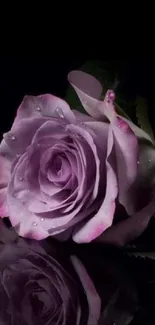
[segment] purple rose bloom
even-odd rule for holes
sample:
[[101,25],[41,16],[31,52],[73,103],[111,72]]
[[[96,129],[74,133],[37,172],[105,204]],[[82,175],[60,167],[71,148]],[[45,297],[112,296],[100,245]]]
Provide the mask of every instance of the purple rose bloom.
[[[100,310],[101,304],[100,299],[91,280],[88,275],[84,267],[77,257],[72,256],[70,260],[59,254],[58,248],[51,246],[49,249],[40,242],[31,240],[17,239],[11,242],[10,237],[10,233],[5,230],[3,237],[7,243],[0,242],[0,324],[3,325],[36,325],[74,325],[96,325],[100,316]],[[0,227],[0,235],[2,234]]]
[[[133,123],[118,115],[115,110],[114,104],[115,94],[109,89],[103,101],[99,100],[102,90],[100,83],[93,77],[79,71],[74,71],[69,74],[69,80],[77,93],[85,109],[90,116],[71,110],[66,102],[52,95],[26,96],[19,108],[11,130],[5,134],[0,146],[0,216],[9,216],[12,226],[18,226],[18,233],[22,236],[37,239],[42,239],[52,235],[63,241],[71,236],[75,242],[89,242],[97,238],[104,232],[107,241],[113,240],[122,244],[140,234],[145,228],[155,210],[155,200],[152,201],[153,185],[153,179],[148,176],[154,167],[155,151],[148,135],[137,127]],[[120,228],[113,232],[113,223],[117,202],[123,206],[130,217],[126,220],[128,224],[120,223]],[[145,186],[147,182],[147,196]],[[146,169],[146,160],[149,164]],[[112,236],[108,231],[112,231]]]

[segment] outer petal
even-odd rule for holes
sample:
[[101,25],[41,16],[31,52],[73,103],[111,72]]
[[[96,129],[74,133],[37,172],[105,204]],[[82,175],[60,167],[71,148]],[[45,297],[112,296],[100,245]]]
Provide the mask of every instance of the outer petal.
[[2,156],[0,156],[0,217],[3,217],[8,216],[7,195],[6,197],[8,182],[9,182],[11,173],[10,174],[11,168],[11,162],[6,158]]
[[97,325],[100,317],[101,307],[101,300],[96,290],[94,285],[89,276],[85,268],[79,259],[75,256],[71,256],[71,260],[74,267],[79,277],[85,291],[87,297],[89,308],[89,316],[87,325]]
[[76,118],[76,122],[83,124],[85,122],[91,121],[89,122],[94,121],[94,118],[88,115],[87,115],[75,110],[72,110]]
[[73,235],[73,240],[76,242],[80,243],[85,242],[89,242],[93,240],[102,234],[107,228],[111,226],[112,223],[115,210],[115,200],[117,196],[118,192],[117,179],[115,173],[115,172],[112,167],[114,162],[113,159],[114,159],[113,152],[113,146],[114,142],[112,131],[110,126],[109,130],[108,143],[108,148],[106,164],[107,168],[107,182],[106,193],[105,198],[97,214],[92,218],[79,230],[74,229],[76,230],[75,231]]
[[10,148],[14,155],[15,158],[16,154],[22,154],[25,150],[30,144],[35,133],[41,126],[45,121],[46,123],[46,118],[42,118],[38,117],[38,118],[29,119],[25,119],[19,122],[18,120],[18,124],[15,120],[15,124],[12,127],[11,131],[4,134],[4,139],[8,146]]
[[[23,155],[18,162],[15,167],[10,181],[7,190],[7,199],[9,214],[9,218],[12,224],[16,229],[19,234],[20,235],[24,237],[33,238],[39,240],[47,237],[48,236],[48,232],[47,231],[43,229],[42,225],[41,218],[39,218],[34,214],[28,211],[28,210],[25,205],[23,200],[21,200],[22,196],[26,202],[28,193],[24,179],[20,183],[19,179],[20,175],[20,170],[19,168],[21,164],[22,165],[21,161],[23,164],[25,159],[24,155]],[[18,169],[19,169],[19,173],[17,173]],[[22,170],[22,166],[21,166],[21,170]]]
[[112,91],[108,91],[106,95],[105,100],[100,104],[99,108],[105,115],[109,120],[113,130],[114,138],[115,153],[116,157],[117,173],[119,188],[119,199],[120,203],[124,206],[128,214],[133,214],[135,207],[135,203],[131,196],[130,191],[131,193],[131,187],[134,183],[136,179],[137,175],[137,165],[139,150],[138,139],[134,132],[130,126],[131,123],[127,120],[116,114],[115,109],[113,103],[115,94]]
[[21,121],[22,119],[29,118],[36,118],[40,116],[49,117],[57,117],[64,118],[70,122],[74,122],[76,120],[75,119],[74,115],[70,109],[69,105],[63,100],[55,96],[48,94],[43,94],[45,95],[35,96],[25,96],[17,112],[17,116],[15,122],[15,123]]
[[0,188],[5,187],[7,186],[10,179],[11,173],[10,175],[11,169],[11,164],[10,160],[5,157],[4,157],[0,155]]
[[112,124],[113,132],[114,136],[115,150],[116,157],[117,173],[119,189],[119,201],[126,209],[128,214],[132,214],[134,209],[132,203],[129,199],[129,191],[137,176],[137,171],[138,149],[138,142],[137,138],[134,133],[129,126],[127,122],[117,117]]
[[7,144],[5,140],[3,139],[0,144],[0,155],[4,156],[5,157],[11,161],[14,159],[14,154],[12,150]]
[[84,72],[80,71],[71,71],[68,76],[68,80],[75,90],[83,106],[88,113],[92,116],[97,119],[101,119],[104,115],[99,111],[97,107],[100,101],[99,100],[100,97],[102,92],[102,86],[98,80],[92,76]]
[[7,198],[7,188],[3,188],[5,189],[0,189],[0,217],[7,217],[9,213],[8,211]]
[[16,230],[20,236],[27,238],[32,238],[38,240],[44,239],[44,238],[48,237],[48,233],[42,226],[41,220],[32,213],[28,211],[22,202],[11,195],[10,191],[10,187],[8,190],[8,200],[9,214],[9,218],[12,224],[16,229]]
[[131,122],[123,118],[121,119],[126,122],[127,122],[131,129],[134,133],[138,140],[139,151],[139,155],[137,159],[137,167],[138,167],[136,180],[135,181],[131,187],[130,192],[131,193],[128,193],[130,207],[133,207],[133,211],[128,211],[129,213],[141,210],[142,208],[150,202],[152,193],[154,187],[155,181],[155,149],[151,139],[150,138],[146,133]]

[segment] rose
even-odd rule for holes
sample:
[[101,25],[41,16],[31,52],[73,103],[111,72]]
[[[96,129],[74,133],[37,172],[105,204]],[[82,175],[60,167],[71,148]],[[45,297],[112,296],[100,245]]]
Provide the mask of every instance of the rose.
[[[91,116],[72,111],[66,102],[51,95],[45,95],[34,97],[25,97],[18,111],[10,132],[6,133],[0,147],[1,156],[0,161],[0,216],[9,216],[11,223],[18,229],[18,233],[22,236],[38,239],[43,239],[50,235],[64,240],[71,236],[77,242],[89,242],[103,234],[102,240],[112,241],[122,244],[140,234],[145,228],[155,210],[155,203],[151,196],[147,196],[147,201],[142,200],[146,190],[143,184],[147,183],[147,191],[152,195],[154,180],[149,178],[150,172],[154,167],[155,153],[149,136],[129,121],[118,115],[115,111],[114,102],[115,94],[109,89],[103,101],[99,100],[102,88],[99,82],[93,77],[79,71],[69,73],[69,80],[76,91],[85,109]],[[125,222],[112,226],[116,209],[116,202],[122,205],[130,217]],[[147,159],[149,163],[149,168],[144,167]]]
[[[70,325],[74,324],[81,325],[96,325],[100,315],[100,299],[91,280],[88,275],[84,267],[77,257],[73,256],[72,260],[74,267],[70,264],[69,258],[59,253],[58,247],[54,247],[53,245],[49,248],[39,242],[31,240],[27,241],[21,238],[11,242],[9,230],[9,242],[5,243],[0,242],[0,324],[17,325],[17,324],[26,325],[53,325]],[[5,242],[8,236],[5,229]]]

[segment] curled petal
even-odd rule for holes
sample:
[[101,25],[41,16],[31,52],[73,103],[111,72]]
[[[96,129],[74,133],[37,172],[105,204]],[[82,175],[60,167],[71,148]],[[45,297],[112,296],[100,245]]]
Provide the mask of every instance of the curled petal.
[[138,149],[138,142],[137,138],[127,122],[117,117],[113,123],[112,122],[112,127],[114,136],[115,150],[116,159],[117,171],[119,190],[119,201],[125,208],[128,214],[132,214],[134,210],[132,203],[129,199],[129,191],[137,176],[137,171]]
[[103,115],[98,109],[99,100],[102,92],[102,86],[98,80],[92,76],[84,72],[80,71],[71,71],[68,76],[68,80],[75,90],[83,106],[88,113],[92,116],[97,119],[99,119],[103,117]]
[[43,94],[45,95],[33,96],[25,96],[17,112],[17,116],[15,122],[19,122],[23,119],[28,118],[36,118],[41,116],[46,117],[55,117],[65,119],[71,122],[75,122],[75,118],[73,113],[70,109],[69,105],[63,100],[55,96],[48,94]]

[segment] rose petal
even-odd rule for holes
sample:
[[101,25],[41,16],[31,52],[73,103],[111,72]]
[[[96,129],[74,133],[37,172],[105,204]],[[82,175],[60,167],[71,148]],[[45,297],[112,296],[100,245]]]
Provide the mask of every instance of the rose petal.
[[15,122],[21,122],[22,119],[29,118],[33,118],[33,119],[39,116],[51,117],[64,118],[70,122],[74,122],[75,118],[73,113],[70,109],[69,105],[63,100],[55,96],[48,94],[43,94],[45,95],[35,96],[25,96],[17,112],[17,116]]
[[[134,211],[141,210],[144,206],[148,204],[150,200],[150,196],[152,191],[152,187],[154,186],[155,182],[155,153],[154,146],[150,137],[141,129],[136,126],[131,122],[129,122],[129,125],[137,137],[138,138],[139,150],[139,156],[137,160],[137,167],[138,167],[136,180],[131,188],[130,192],[128,195],[130,199],[130,202],[132,202],[132,206],[135,208]],[[122,119],[126,121],[124,118]]]
[[112,223],[115,210],[115,200],[117,196],[118,192],[117,178],[116,177],[115,172],[112,167],[113,165],[113,156],[114,154],[113,149],[114,141],[111,127],[109,127],[108,143],[107,156],[106,162],[107,170],[107,180],[106,193],[105,198],[99,210],[96,215],[87,222],[82,228],[77,230],[76,227],[73,236],[73,240],[78,243],[90,242],[102,234],[107,228],[111,226]]
[[9,215],[7,200],[7,188],[2,188],[4,189],[0,189],[0,216],[1,218],[6,217]]
[[97,105],[98,107],[100,97],[102,92],[102,86],[98,80],[92,76],[84,72],[80,71],[71,71],[68,75],[68,80],[75,90],[82,104],[85,109],[89,114],[90,115],[97,119],[101,119],[104,115],[98,110]]
[[[100,177],[99,173],[100,167],[100,163],[96,146],[94,141],[92,137],[89,132],[88,133],[86,129],[79,128],[81,127],[75,125],[71,125],[71,124],[67,126],[67,130],[72,132],[74,135],[74,133],[85,139],[88,146],[87,148],[86,146],[83,155],[83,159],[85,156],[85,159],[89,157],[89,152],[91,148],[92,154],[93,152],[91,166],[90,166],[88,171],[87,169],[87,176],[89,180],[89,170],[92,177],[93,177],[93,172],[92,174],[93,166],[93,157],[96,166],[95,167],[95,180],[94,189],[92,195],[93,199],[95,199],[98,193],[98,189]],[[92,171],[91,169],[92,167]],[[79,142],[80,144],[80,141]]]
[[10,179],[11,173],[11,164],[10,160],[5,157],[4,157],[0,155],[0,188],[5,187],[6,187]]
[[42,145],[42,141],[44,145],[44,140],[46,141],[46,145],[47,145],[47,141],[50,140],[54,141],[54,139],[58,141],[59,140],[66,138],[68,134],[66,133],[65,132],[65,126],[60,123],[58,122],[60,121],[50,120],[46,120],[37,131],[35,134],[35,135],[32,140],[32,144],[38,144]]
[[10,179],[11,173],[11,163],[6,157],[0,156],[0,217],[4,217],[8,216],[7,195],[6,197],[7,191],[7,187]]
[[47,237],[48,237],[48,233],[42,226],[41,220],[40,219],[38,223],[38,217],[36,217],[34,213],[29,212],[26,208],[22,203],[22,202],[11,195],[11,185],[10,183],[8,190],[8,196],[9,218],[13,226],[16,227],[16,230],[20,236],[22,236],[26,238],[32,238],[37,240],[41,240]]
[[5,140],[7,144],[11,149],[14,154],[14,158],[16,155],[17,154],[22,154],[29,145],[31,144],[32,140],[33,137],[36,131],[45,121],[46,123],[46,119],[42,118],[38,118],[30,119],[28,118],[21,121],[12,125],[11,131],[4,134],[4,140]]
[[0,155],[4,156],[5,157],[11,161],[14,159],[14,154],[12,150],[7,144],[5,140],[3,139],[0,144]]
[[134,210],[133,204],[129,198],[129,191],[137,176],[137,171],[138,149],[138,143],[137,138],[127,122],[117,117],[113,123],[112,122],[112,127],[114,135],[114,142],[116,158],[117,172],[118,181],[119,189],[119,201],[125,208],[128,214],[132,214]]
[[101,308],[101,300],[92,281],[87,272],[85,268],[79,259],[75,256],[71,256],[70,258],[75,269],[77,273],[85,291],[87,297],[89,308],[89,310],[88,325],[97,325],[100,316]]
[[82,113],[76,110],[72,110],[72,111],[74,114],[76,118],[76,122],[81,123],[85,122],[89,122],[94,121],[94,118],[85,114]]

